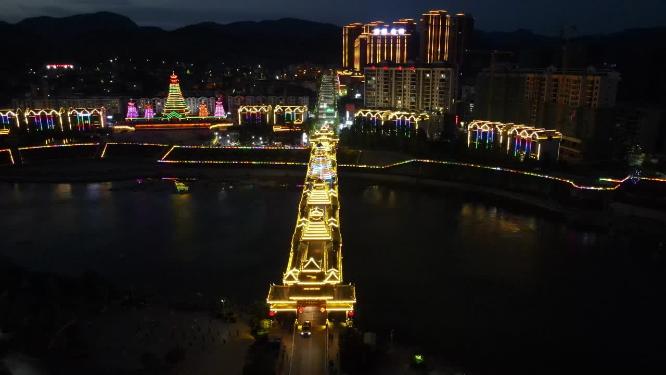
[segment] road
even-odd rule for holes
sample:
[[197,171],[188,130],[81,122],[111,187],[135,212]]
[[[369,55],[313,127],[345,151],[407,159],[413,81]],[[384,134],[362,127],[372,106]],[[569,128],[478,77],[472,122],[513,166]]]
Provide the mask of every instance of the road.
[[325,375],[329,374],[328,368],[329,364],[328,354],[334,352],[330,346],[331,340],[328,340],[328,330],[326,326],[326,316],[315,309],[308,308],[299,316],[298,324],[308,321],[312,322],[311,337],[305,337],[300,335],[300,330],[296,327],[285,342],[289,343],[287,349],[290,353],[289,357],[291,360],[285,364],[283,374],[298,375]]
[[295,340],[293,362],[291,365],[291,375],[326,374],[326,367],[327,363],[326,356],[326,331],[324,327],[318,325],[312,329],[312,335],[309,337],[303,337],[296,335]]

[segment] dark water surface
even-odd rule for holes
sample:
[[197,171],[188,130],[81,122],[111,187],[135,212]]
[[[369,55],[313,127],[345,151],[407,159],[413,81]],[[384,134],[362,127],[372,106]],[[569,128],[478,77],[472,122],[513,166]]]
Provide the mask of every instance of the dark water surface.
[[[539,211],[452,190],[433,190],[403,186],[376,185],[362,180],[341,180],[344,277],[357,285],[359,323],[382,338],[393,328],[396,341],[421,346],[421,350],[484,373],[572,373],[629,367],[635,370],[664,366],[666,276],[663,236],[635,231],[577,229]],[[300,190],[296,181],[285,186],[233,185],[211,182],[194,185],[191,194],[175,195],[167,188],[136,189],[133,182],[74,184],[0,184],[0,254],[29,269],[75,275],[92,269],[123,288],[129,286],[167,299],[196,295],[225,297],[239,302],[264,301],[270,282],[278,282],[286,263]]]

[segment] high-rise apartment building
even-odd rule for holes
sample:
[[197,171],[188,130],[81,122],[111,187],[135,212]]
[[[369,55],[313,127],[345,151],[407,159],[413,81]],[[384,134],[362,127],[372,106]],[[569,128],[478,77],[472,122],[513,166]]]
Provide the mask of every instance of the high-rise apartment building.
[[459,71],[464,59],[465,52],[473,31],[473,17],[462,13],[450,14],[444,10],[432,10],[422,15],[419,25],[412,19],[400,19],[390,24],[379,21],[374,21],[366,24],[352,23],[343,27],[342,34],[343,38],[342,65],[345,69],[360,71],[367,65],[386,63],[404,64],[417,61],[426,64],[445,62],[456,66]]
[[[563,159],[580,159],[584,150],[590,154],[600,154],[594,147],[601,147],[608,138],[611,131],[610,126],[613,117],[611,108],[615,106],[616,97],[620,74],[614,71],[593,69],[560,71],[552,67],[544,70],[520,69],[504,66],[486,70],[478,75],[476,85],[476,97],[473,118],[486,120],[519,123],[550,129],[558,129],[564,136],[562,145]],[[595,140],[599,142],[589,142]]]
[[472,35],[474,21],[470,15],[466,15],[462,13],[456,14],[450,14],[445,10],[432,10],[423,14],[420,20],[419,26],[420,40],[420,53],[421,61],[426,64],[442,62],[447,62],[460,67],[463,63],[465,51]]
[[365,68],[365,107],[370,108],[377,108],[410,111],[430,111],[446,113],[450,112],[453,104],[456,81],[455,70],[451,67],[431,65],[422,67],[408,66],[370,66]]
[[355,44],[356,40],[363,32],[364,25],[361,23],[352,23],[343,27],[343,36],[342,63],[342,67],[346,69],[353,69],[354,65],[355,48]]
[[526,123],[533,125],[541,125],[540,122],[545,121],[542,117],[547,105],[555,105],[571,108],[581,108],[592,109],[609,108],[615,105],[618,84],[620,79],[619,72],[589,68],[585,70],[570,70],[563,72],[551,67],[545,70],[523,69],[515,69],[507,66],[494,69],[488,69],[480,73],[477,78],[475,112],[475,117],[491,120]]
[[343,27],[343,68],[352,69],[362,71],[364,67],[370,64],[377,64],[387,62],[402,64],[414,60],[417,49],[415,33],[417,24],[411,19],[401,19],[390,24],[379,21],[374,21],[364,25],[354,23]]

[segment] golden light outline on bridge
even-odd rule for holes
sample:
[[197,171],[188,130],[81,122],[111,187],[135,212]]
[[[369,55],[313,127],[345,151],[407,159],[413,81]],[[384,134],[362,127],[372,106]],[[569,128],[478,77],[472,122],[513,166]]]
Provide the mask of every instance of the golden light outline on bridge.
[[354,286],[350,284],[343,284],[342,255],[342,242],[339,225],[338,179],[336,155],[337,138],[328,126],[324,126],[310,138],[311,149],[305,179],[286,269],[283,275],[282,285],[271,285],[267,299],[271,311],[295,311],[299,306],[314,305],[332,311],[351,311],[356,300]]

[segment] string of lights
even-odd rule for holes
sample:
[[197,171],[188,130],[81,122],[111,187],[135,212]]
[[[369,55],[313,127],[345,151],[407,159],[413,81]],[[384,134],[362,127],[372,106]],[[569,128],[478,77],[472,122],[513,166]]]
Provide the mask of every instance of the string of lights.
[[160,147],[167,147],[171,146],[167,144],[149,143],[129,142],[107,142],[104,146],[103,150],[100,156],[101,159],[104,159],[105,156],[107,151],[107,147],[110,145],[126,145],[139,146]]
[[217,160],[208,160],[204,161],[192,160],[159,160],[158,163],[183,164],[228,164],[251,165],[271,165],[276,166],[280,165],[295,166],[307,166],[307,163],[303,162],[296,162],[274,161],[239,161]]
[[10,161],[11,165],[14,165],[15,163],[11,149],[0,149],[0,152],[5,152],[9,154]]
[[72,143],[70,144],[57,144],[47,145],[31,146],[19,147],[18,150],[21,151],[29,150],[42,149],[54,148],[67,147],[93,146],[98,146],[101,144],[99,143]]
[[[380,165],[346,163],[338,164],[339,167],[357,169],[384,170],[415,163],[450,166],[490,170],[545,179],[566,184],[576,189],[581,190],[614,191],[629,181],[647,181],[661,183],[666,183],[666,178],[656,177],[633,176],[629,175],[621,179],[601,177],[599,181],[614,184],[610,186],[601,186],[585,185],[578,183],[572,179],[534,172],[481,164],[451,161],[427,159],[409,159],[402,161]],[[172,145],[169,150],[157,161],[161,163],[180,164],[227,164],[250,165],[299,166],[307,166],[309,163],[284,161],[220,160],[167,160],[168,156],[176,149],[204,149],[251,150],[307,150],[307,147],[299,146],[224,146],[220,147],[202,146],[190,146]],[[99,146],[101,143],[87,143],[58,144],[50,145],[26,146],[17,148],[19,152],[32,150],[65,147]],[[169,144],[132,142],[109,142],[104,144],[100,158],[105,158],[109,145],[127,145],[169,147]],[[8,152],[13,165],[15,163],[11,149],[0,149],[0,152]]]

